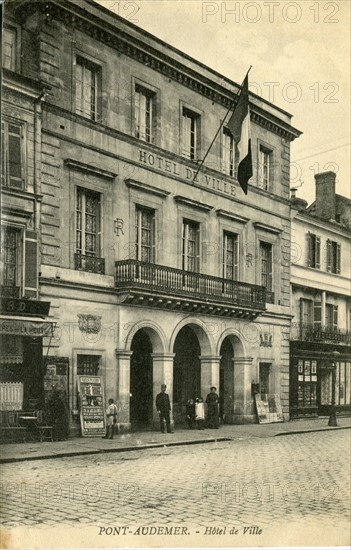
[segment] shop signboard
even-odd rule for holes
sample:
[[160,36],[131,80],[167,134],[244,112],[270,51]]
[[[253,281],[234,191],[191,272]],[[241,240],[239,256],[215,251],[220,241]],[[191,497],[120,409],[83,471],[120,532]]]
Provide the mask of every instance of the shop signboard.
[[78,390],[80,398],[80,416],[82,437],[105,436],[105,409],[103,383],[102,377],[96,376],[78,376]]
[[260,424],[267,423],[284,422],[284,420],[280,398],[278,394],[256,394],[255,398],[258,420]]

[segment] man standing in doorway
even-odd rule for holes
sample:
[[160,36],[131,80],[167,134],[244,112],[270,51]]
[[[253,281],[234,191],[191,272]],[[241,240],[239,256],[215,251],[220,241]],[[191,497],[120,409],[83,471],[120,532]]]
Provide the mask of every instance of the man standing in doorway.
[[166,423],[167,433],[171,433],[170,418],[170,411],[171,409],[169,397],[166,391],[166,385],[162,383],[161,388],[161,392],[156,397],[156,408],[158,412],[160,419],[160,428],[162,433],[166,432],[165,431],[164,426],[164,420]]
[[216,387],[210,387],[210,393],[206,396],[207,412],[207,427],[212,428],[219,429],[219,397],[216,391]]

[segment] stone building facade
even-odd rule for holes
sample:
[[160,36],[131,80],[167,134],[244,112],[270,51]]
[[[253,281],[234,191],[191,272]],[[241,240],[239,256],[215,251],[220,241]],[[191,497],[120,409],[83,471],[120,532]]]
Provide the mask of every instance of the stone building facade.
[[[315,416],[329,413],[334,384],[336,407],[339,414],[350,413],[351,403],[351,213],[351,200],[335,193],[336,175],[333,171],[315,175],[316,189],[316,200],[307,208],[306,202],[296,198],[291,199],[295,209],[292,225],[292,271],[291,275],[292,295],[292,312],[293,316],[290,349],[290,411],[291,417]],[[333,369],[335,373],[335,382],[333,382]]]
[[119,424],[126,429],[152,425],[157,419],[154,402],[161,383],[167,383],[176,426],[183,422],[185,401],[190,397],[205,396],[213,384],[219,390],[223,420],[229,423],[257,422],[252,389],[280,395],[285,418],[289,417],[290,256],[291,209],[289,193],[290,142],[301,134],[291,124],[291,115],[250,93],[251,124],[254,171],[246,197],[237,182],[235,148],[225,124],[196,179],[196,171],[239,89],[238,85],[193,59],[91,1],[78,0],[33,2],[19,0],[7,4],[6,24],[14,28],[21,59],[17,77],[29,80],[46,93],[40,104],[40,155],[35,158],[40,171],[40,299],[51,303],[51,317],[58,324],[48,352],[51,364],[67,362],[67,384],[73,434],[78,422],[77,375],[102,375],[106,395],[119,402]]

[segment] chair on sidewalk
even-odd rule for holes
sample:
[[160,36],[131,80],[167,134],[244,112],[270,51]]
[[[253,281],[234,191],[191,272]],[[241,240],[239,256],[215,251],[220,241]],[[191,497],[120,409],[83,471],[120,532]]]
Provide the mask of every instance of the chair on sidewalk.
[[36,427],[38,435],[40,442],[47,441],[49,441],[53,442],[53,427],[52,425],[48,425],[45,419],[44,411],[42,410],[37,410],[35,412],[37,420]]
[[7,425],[8,433],[9,437],[12,442],[17,442],[19,441],[26,442],[26,438],[27,432],[26,428],[19,424],[19,413],[15,411],[7,411]]

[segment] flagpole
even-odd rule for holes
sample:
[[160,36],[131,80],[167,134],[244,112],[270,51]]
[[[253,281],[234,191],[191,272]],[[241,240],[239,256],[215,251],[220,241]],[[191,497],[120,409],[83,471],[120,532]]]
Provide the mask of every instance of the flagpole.
[[235,106],[234,104],[236,99],[239,95],[241,91],[246,78],[250,71],[252,67],[252,65],[251,64],[240,87],[233,100],[218,129],[207,151],[196,172],[192,181],[193,185],[195,182],[195,180],[207,157],[211,148],[213,145],[219,133],[222,128],[229,113],[233,108],[234,105],[234,109],[233,113],[234,111],[235,113],[236,104]]

